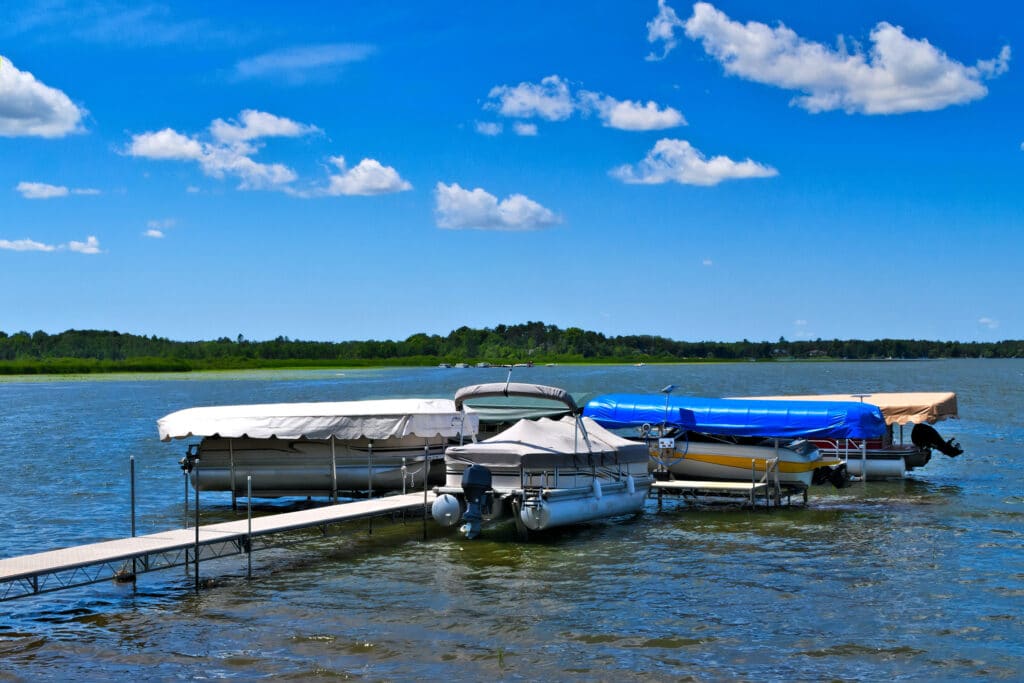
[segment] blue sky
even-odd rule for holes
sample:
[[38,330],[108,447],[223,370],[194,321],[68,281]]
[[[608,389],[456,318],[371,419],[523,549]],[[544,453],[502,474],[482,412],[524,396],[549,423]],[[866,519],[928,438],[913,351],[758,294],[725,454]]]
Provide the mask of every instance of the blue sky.
[[1024,16],[1017,3],[879,2],[838,3],[725,1],[701,3],[651,2],[391,3],[131,3],[55,2],[10,4],[0,37],[0,330],[109,329],[174,338],[403,339],[411,334],[536,321],[618,334],[656,334],[682,340],[752,340],[884,337],[976,341],[1024,338],[1024,182],[1024,91],[1016,58]]

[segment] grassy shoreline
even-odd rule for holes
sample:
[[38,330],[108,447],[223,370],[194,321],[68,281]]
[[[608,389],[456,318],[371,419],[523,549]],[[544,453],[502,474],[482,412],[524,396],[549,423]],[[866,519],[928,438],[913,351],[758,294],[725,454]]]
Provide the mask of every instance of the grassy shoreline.
[[[119,361],[71,358],[56,358],[41,360],[0,361],[0,375],[7,376],[29,375],[78,375],[124,373],[182,373],[212,371],[288,369],[292,370],[393,368],[406,367],[433,367],[443,363],[456,363],[450,360],[435,358],[419,358],[347,360],[292,359],[286,360],[250,359],[244,358],[209,360],[159,359],[131,359]],[[535,365],[635,365],[751,362],[746,360],[722,359],[658,359],[612,358],[588,359],[568,358],[535,363]],[[493,367],[500,367],[510,362],[497,360],[489,363]],[[468,363],[473,366],[481,360]]]

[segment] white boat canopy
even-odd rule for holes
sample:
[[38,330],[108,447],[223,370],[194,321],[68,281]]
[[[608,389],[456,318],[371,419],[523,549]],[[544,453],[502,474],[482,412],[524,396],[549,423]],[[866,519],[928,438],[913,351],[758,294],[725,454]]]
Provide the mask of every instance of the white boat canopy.
[[535,421],[522,420],[500,434],[477,443],[448,447],[445,458],[497,468],[521,467],[531,469],[558,467],[572,467],[585,468],[649,462],[648,448],[646,444],[622,438],[605,429],[589,418],[581,418],[589,443],[585,440],[575,418],[567,416],[557,421],[545,417]]
[[412,435],[424,437],[454,437],[458,435],[473,436],[478,432],[479,420],[475,414],[456,410],[454,400],[442,398],[396,399],[337,402],[295,403],[199,407],[180,410],[159,419],[157,423],[160,439],[164,441],[179,438],[198,437],[308,439],[385,439]]
[[951,418],[958,418],[957,398],[955,392],[909,392],[905,393],[879,393],[750,397],[767,400],[844,401],[862,401],[879,407],[887,424],[904,425],[910,423],[920,424],[925,423],[932,423]]

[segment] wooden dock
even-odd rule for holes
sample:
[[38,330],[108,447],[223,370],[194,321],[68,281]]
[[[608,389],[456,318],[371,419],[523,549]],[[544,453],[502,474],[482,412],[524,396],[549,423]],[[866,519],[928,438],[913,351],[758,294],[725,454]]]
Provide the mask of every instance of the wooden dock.
[[55,550],[0,560],[0,601],[126,577],[131,580],[138,574],[210,559],[255,551],[253,541],[277,534],[318,527],[325,536],[330,525],[420,509],[425,514],[435,495],[421,492],[375,498],[253,518],[247,519],[179,529]]

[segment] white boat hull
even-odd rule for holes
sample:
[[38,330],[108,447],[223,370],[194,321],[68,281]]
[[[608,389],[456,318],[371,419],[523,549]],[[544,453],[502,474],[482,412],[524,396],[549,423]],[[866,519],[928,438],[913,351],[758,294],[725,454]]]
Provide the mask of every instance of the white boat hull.
[[247,477],[251,475],[254,497],[331,495],[335,492],[394,491],[420,489],[424,487],[424,456],[428,462],[428,485],[438,485],[444,482],[443,439],[424,440],[421,436],[375,442],[372,452],[366,441],[335,441],[333,453],[330,440],[228,439],[205,439],[200,445],[198,463],[190,475],[192,485],[202,491],[230,491],[243,496],[247,494]]
[[794,449],[782,446],[744,445],[716,442],[693,442],[679,442],[674,449],[658,449],[656,441],[651,450],[651,465],[654,470],[667,470],[677,479],[724,481],[753,481],[763,477],[769,460],[778,458],[778,475],[780,484],[797,484],[807,486],[811,484],[815,468],[827,466],[817,449],[811,448]]
[[519,512],[520,521],[530,531],[540,531],[552,528],[582,523],[639,512],[643,507],[651,483],[645,480],[638,488],[633,481],[632,492],[628,491],[629,485],[619,482],[604,486],[600,496],[585,490],[579,498],[545,498],[541,496],[526,498]]

